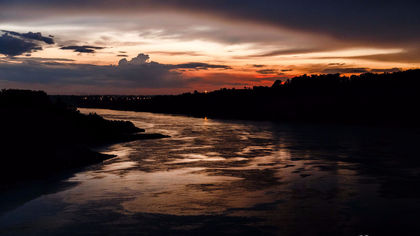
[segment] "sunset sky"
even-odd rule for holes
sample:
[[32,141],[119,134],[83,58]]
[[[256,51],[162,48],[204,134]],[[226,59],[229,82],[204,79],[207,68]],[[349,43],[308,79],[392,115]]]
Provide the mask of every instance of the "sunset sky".
[[328,73],[357,74],[367,72],[389,72],[420,67],[420,1],[376,1],[348,0],[340,1],[322,0],[318,1],[310,0],[194,0],[56,0],[52,1],[10,0],[0,0],[0,88],[42,89],[52,94],[173,94],[196,90],[212,90],[224,87],[234,87],[241,88],[245,86],[270,85],[277,79],[285,79],[298,75]]

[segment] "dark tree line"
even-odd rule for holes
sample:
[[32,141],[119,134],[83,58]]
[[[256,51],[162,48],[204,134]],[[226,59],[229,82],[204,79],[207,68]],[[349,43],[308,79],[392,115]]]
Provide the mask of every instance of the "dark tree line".
[[418,113],[418,104],[420,100],[420,70],[409,70],[408,71],[380,74],[369,73],[348,77],[337,74],[302,76],[296,77],[284,82],[278,80],[270,87],[257,87],[245,89],[222,89],[207,93],[194,92],[177,95],[153,96],[69,96],[61,98],[81,107],[92,107],[128,110],[184,114],[202,117],[210,117],[244,119],[304,122],[349,123],[372,124],[417,125],[420,117]]
[[41,91],[17,90],[0,90],[0,97],[0,176],[0,189],[18,180],[30,179],[47,175],[67,169],[81,166],[103,160],[107,156],[90,150],[93,146],[130,139],[133,134],[143,130],[136,127],[129,121],[114,121],[106,120],[96,114],[84,115],[77,111],[75,107],[59,102],[52,102],[49,96]]

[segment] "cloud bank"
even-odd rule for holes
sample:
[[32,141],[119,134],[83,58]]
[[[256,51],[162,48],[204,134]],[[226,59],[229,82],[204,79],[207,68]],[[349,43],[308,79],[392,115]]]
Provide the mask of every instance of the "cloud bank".
[[40,33],[32,33],[34,32],[23,33],[13,32],[15,31],[0,30],[0,54],[8,56],[16,56],[34,52],[42,49],[42,44],[54,44],[54,41],[52,37],[53,36],[45,37]]
[[[420,17],[418,13],[420,9],[420,2],[413,0],[390,0],[386,1],[372,0],[368,1],[362,0],[344,0],[340,1],[326,0],[315,1],[311,0],[265,0],[261,1],[249,0],[162,0],[158,1],[140,0],[113,1],[93,0],[88,1],[80,0],[69,1],[65,0],[50,1],[46,0],[18,0],[12,1],[0,0],[0,7],[4,13],[2,18],[5,20],[16,17],[36,17],[45,13],[64,14],[84,14],[88,13],[103,14],[131,14],[153,10],[170,11],[180,10],[194,14],[202,14],[237,21],[250,21],[298,30],[327,34],[337,38],[357,40],[368,40],[376,42],[417,42],[420,38]],[[14,9],[24,9],[26,14],[14,16],[9,12]]]
[[103,66],[99,65],[83,64],[66,63],[41,59],[37,60],[31,59],[21,59],[21,63],[3,61],[0,65],[0,82],[9,82],[24,84],[39,84],[47,86],[51,85],[68,86],[93,86],[110,90],[113,88],[135,88],[142,89],[147,88],[151,89],[170,88],[183,88],[187,87],[192,83],[200,82],[202,79],[197,77],[189,78],[184,76],[177,69],[185,68],[196,70],[205,70],[210,68],[225,69],[231,68],[227,66],[202,63],[170,64],[162,64],[157,62],[151,61],[149,55],[141,53],[129,60],[125,59],[121,59],[117,65],[107,65]]
[[85,53],[95,53],[97,49],[98,50],[106,48],[104,47],[91,46],[85,45],[83,46],[66,46],[60,47],[60,49],[65,50],[73,50],[74,52]]

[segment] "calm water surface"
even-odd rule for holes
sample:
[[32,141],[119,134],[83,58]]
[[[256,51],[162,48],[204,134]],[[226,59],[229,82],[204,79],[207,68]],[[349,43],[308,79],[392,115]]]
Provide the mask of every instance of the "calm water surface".
[[144,140],[118,144],[100,149],[103,153],[116,154],[115,158],[80,170],[58,179],[31,184],[18,191],[0,197],[0,235],[193,235],[242,234],[259,235],[403,235],[419,235],[418,221],[420,209],[418,147],[419,135],[415,131],[331,125],[290,125],[265,122],[251,122],[205,119],[159,114],[92,109],[79,109],[84,113],[95,112],[109,119],[120,119],[129,120],[149,133],[162,133],[172,137],[159,140]]

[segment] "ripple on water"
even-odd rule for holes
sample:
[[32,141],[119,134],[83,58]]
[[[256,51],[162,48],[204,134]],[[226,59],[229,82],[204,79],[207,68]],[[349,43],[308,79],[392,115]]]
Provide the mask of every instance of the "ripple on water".
[[[336,126],[296,126],[257,122],[225,121],[158,114],[89,109],[81,109],[84,113],[95,112],[107,118],[130,120],[148,132],[168,134],[172,138],[157,140],[145,140],[113,145],[101,151],[118,156],[82,171],[66,181],[78,184],[69,188],[32,201],[16,209],[22,214],[6,215],[8,227],[34,229],[27,218],[19,218],[18,215],[31,214],[47,226],[48,215],[63,219],[60,226],[67,225],[74,230],[84,226],[77,219],[83,219],[84,225],[99,221],[104,230],[144,227],[149,227],[142,222],[152,225],[159,225],[179,219],[177,228],[187,235],[190,230],[209,226],[204,223],[206,219],[217,229],[227,225],[229,230],[255,227],[259,230],[282,235],[301,235],[309,229],[313,235],[341,235],[345,232],[352,232],[356,235],[380,225],[395,225],[402,221],[406,225],[413,225],[420,207],[416,198],[403,197],[412,195],[414,187],[418,165],[402,162],[391,162],[395,156],[400,157],[408,147],[398,148],[404,135],[383,132],[377,129],[359,129]],[[371,141],[383,139],[394,145],[381,146]],[[33,210],[41,204],[43,211],[38,212]],[[153,234],[157,228],[149,229],[146,233]],[[3,226],[0,219],[0,233]],[[395,216],[400,220],[396,223]]]

